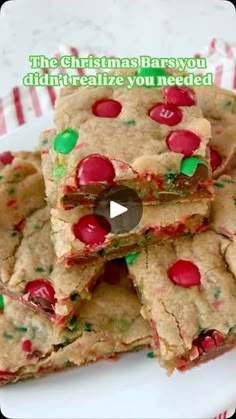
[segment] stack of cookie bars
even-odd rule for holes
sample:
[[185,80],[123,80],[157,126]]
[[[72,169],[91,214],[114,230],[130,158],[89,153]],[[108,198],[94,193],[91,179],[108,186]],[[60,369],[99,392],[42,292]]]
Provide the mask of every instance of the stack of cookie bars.
[[[149,347],[149,357],[156,357],[169,373],[176,369],[183,371],[217,356],[236,346],[236,250],[234,238],[236,234],[236,98],[233,93],[221,89],[201,87],[194,89],[174,86],[165,88],[136,87],[129,91],[124,87],[70,87],[62,90],[55,107],[55,129],[44,131],[40,139],[40,152],[1,153],[0,158],[0,230],[0,306],[1,310],[0,325],[0,385],[105,358],[116,358],[119,353]],[[137,192],[143,204],[143,213],[140,223],[131,231],[120,234],[112,233],[108,220],[98,220],[92,209],[99,193],[115,185],[127,186]],[[135,72],[128,70],[119,72],[126,76]],[[145,70],[141,69],[138,74],[145,75]]]

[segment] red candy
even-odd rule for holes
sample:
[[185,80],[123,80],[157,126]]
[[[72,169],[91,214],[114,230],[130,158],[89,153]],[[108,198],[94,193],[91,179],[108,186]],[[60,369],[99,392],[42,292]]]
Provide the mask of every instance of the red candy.
[[223,342],[224,338],[224,337],[219,331],[215,330],[212,333],[212,337],[213,337],[217,345],[221,344]]
[[0,153],[0,161],[3,165],[7,165],[11,163],[14,157],[11,153],[12,152],[7,151],[5,152]]
[[166,139],[166,143],[168,148],[172,151],[178,153],[182,153],[185,157],[190,156],[192,155],[194,151],[198,149],[201,142],[201,138],[197,135],[190,131],[185,129],[181,129],[179,130],[171,131],[168,135]]
[[213,173],[221,164],[222,162],[222,160],[220,156],[217,152],[217,151],[213,149],[210,146],[210,162]]
[[31,340],[26,340],[22,342],[22,350],[26,352],[31,352],[32,348],[32,344]]
[[192,89],[185,87],[174,86],[170,86],[163,89],[163,93],[166,100],[176,106],[191,106],[196,104],[196,97],[195,93]]
[[108,158],[98,154],[91,154],[80,161],[76,169],[75,181],[78,187],[85,185],[102,182],[111,183],[115,176],[115,171],[113,165]]
[[100,117],[113,118],[117,117],[120,113],[122,108],[121,104],[117,101],[112,99],[104,99],[96,101],[92,107],[92,111],[95,116]]
[[33,297],[37,297],[42,298],[48,301],[54,305],[56,301],[54,288],[52,286],[49,282],[43,280],[37,279],[28,283],[25,288],[25,293],[28,294],[28,293]]
[[213,338],[209,336],[205,336],[200,342],[202,349],[206,352],[213,350],[216,346],[216,344]]
[[157,103],[154,107],[150,109],[149,114],[150,117],[155,121],[161,124],[164,124],[169,126],[173,126],[179,124],[182,120],[182,111],[172,104],[168,103],[167,104],[161,103]]
[[224,339],[224,337],[219,331],[215,330],[209,330],[209,331],[201,335],[196,339],[193,341],[194,345],[197,345],[198,348],[204,350],[202,351],[207,352],[213,350],[214,348],[222,343]]
[[200,281],[201,277],[199,270],[197,266],[191,262],[186,260],[179,260],[173,264],[169,269],[168,272],[168,276],[169,278],[174,284],[179,285],[185,287],[189,287],[193,286],[200,285]]
[[102,244],[105,240],[106,236],[110,231],[110,225],[108,221],[104,217],[100,216],[90,215],[84,215],[79,221],[73,225],[72,229],[75,236],[78,239],[82,242],[89,245]]

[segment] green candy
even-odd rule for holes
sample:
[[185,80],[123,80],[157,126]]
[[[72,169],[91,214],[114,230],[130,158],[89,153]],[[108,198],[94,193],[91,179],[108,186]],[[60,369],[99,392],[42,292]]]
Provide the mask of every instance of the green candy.
[[201,159],[197,157],[186,157],[188,158],[184,158],[181,162],[180,173],[181,173],[187,176],[192,177],[194,174],[197,168],[198,164],[203,164],[207,166],[207,163],[205,162]]
[[4,308],[4,298],[2,294],[0,294],[0,310],[3,310]]
[[132,265],[135,259],[139,256],[140,252],[140,251],[137,252],[128,254],[126,257],[126,261],[127,265]]
[[63,166],[61,165],[53,169],[53,178],[56,179],[63,177],[66,173],[66,168]]
[[[169,75],[164,69],[160,68],[141,68],[136,72],[136,76],[147,77],[154,77],[155,79],[155,81],[154,86],[155,86],[159,86],[158,81],[156,78],[165,76],[166,77]],[[154,87],[152,86],[150,86],[143,84],[147,87]]]
[[70,153],[75,146],[79,136],[77,131],[69,128],[56,135],[54,139],[54,150],[60,153],[65,155]]

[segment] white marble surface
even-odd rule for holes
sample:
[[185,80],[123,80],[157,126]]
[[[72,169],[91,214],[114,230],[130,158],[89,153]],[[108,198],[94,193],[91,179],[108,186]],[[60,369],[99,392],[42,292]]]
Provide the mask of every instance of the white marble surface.
[[186,56],[198,51],[207,44],[212,37],[219,37],[231,42],[236,41],[236,20],[234,7],[230,2],[222,0],[79,0],[14,0],[5,2],[1,9],[0,30],[0,96],[13,85],[20,82],[24,74],[29,71],[28,54],[53,54],[60,44],[79,45],[83,49],[88,49],[97,53],[124,55],[150,54],[156,56]]

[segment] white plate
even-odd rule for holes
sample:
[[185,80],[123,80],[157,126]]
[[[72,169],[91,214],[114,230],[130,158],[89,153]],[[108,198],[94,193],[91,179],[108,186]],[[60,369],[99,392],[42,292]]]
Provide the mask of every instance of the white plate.
[[[117,362],[101,361],[95,364],[82,367],[36,380],[31,380],[8,386],[0,390],[0,403],[2,412],[6,417],[32,419],[55,418],[59,419],[78,418],[156,418],[176,418],[189,419],[212,418],[219,412],[223,411],[235,401],[236,365],[236,350],[205,365],[183,374],[175,373],[170,379],[154,360],[146,357],[146,351],[138,353],[125,355]],[[52,126],[52,116],[48,115],[33,121],[10,134],[0,139],[0,151],[10,150],[32,149],[37,145],[39,132]]]

